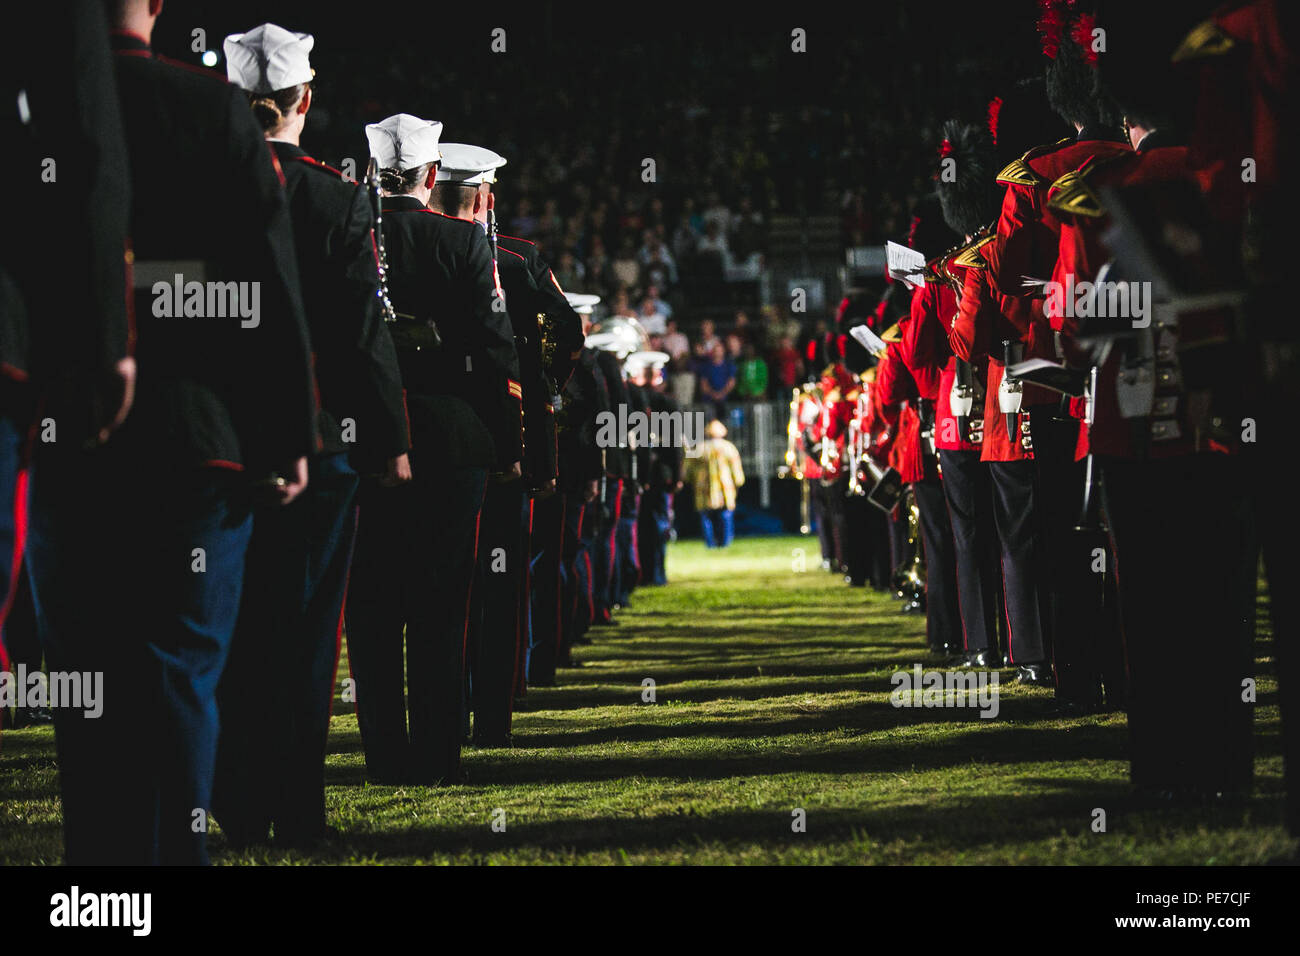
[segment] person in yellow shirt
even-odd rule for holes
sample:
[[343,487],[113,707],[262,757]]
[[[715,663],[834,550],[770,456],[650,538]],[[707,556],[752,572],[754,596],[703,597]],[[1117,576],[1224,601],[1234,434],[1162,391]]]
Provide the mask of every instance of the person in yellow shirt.
[[701,443],[695,456],[686,459],[686,474],[694,489],[696,509],[700,515],[704,539],[707,547],[727,547],[734,536],[734,512],[736,505],[736,492],[745,482],[739,451],[725,437],[727,431],[722,422],[715,420],[707,426],[708,439]]

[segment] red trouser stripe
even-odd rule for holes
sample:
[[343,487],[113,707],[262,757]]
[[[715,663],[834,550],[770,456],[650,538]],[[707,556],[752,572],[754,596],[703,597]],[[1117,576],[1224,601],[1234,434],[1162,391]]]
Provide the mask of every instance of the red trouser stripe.
[[[3,628],[16,597],[16,590],[19,580],[27,530],[27,496],[29,472],[25,468],[17,474],[13,505],[14,541],[9,574],[9,586],[3,606],[0,606],[0,635],[3,635]],[[0,670],[10,671],[11,663],[2,640],[0,640]]]

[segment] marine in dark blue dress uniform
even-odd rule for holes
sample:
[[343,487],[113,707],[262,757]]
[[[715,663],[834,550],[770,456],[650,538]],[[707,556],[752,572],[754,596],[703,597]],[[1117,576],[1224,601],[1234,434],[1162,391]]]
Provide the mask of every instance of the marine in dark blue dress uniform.
[[[561,598],[558,667],[574,666],[571,651],[575,643],[587,642],[585,635],[594,617],[592,545],[600,508],[599,499],[605,475],[602,449],[596,443],[596,425],[598,413],[610,410],[610,399],[592,349],[583,349],[563,390],[561,408],[557,415],[557,439],[560,463],[559,488],[565,499],[565,507],[561,561]],[[566,292],[567,301],[581,317],[584,334],[590,323],[590,317],[600,296]]]
[[[662,434],[652,426],[647,473],[641,475],[642,499],[638,517],[636,540],[641,584],[655,586],[666,585],[666,550],[672,528],[673,514],[672,503],[674,494],[681,488],[683,449],[680,443],[682,436],[672,431],[676,426],[669,426]],[[627,361],[633,382],[642,390],[649,414],[669,416],[664,420],[673,422],[681,411],[676,402],[664,392],[662,369],[670,357],[660,352],[633,353]]]
[[306,845],[326,832],[323,772],[344,599],[352,553],[358,472],[382,474],[381,482],[390,486],[409,480],[408,439],[397,356],[381,315],[373,212],[367,191],[306,153],[298,143],[312,100],[310,54],[314,38],[267,24],[225,40],[229,79],[246,92],[284,174],[321,403],[319,422],[324,447],[311,460],[309,489],[289,507],[258,512],[248,556],[242,608],[229,663],[221,687],[221,732],[216,800],[221,827],[234,843],[265,842],[273,823],[277,845]]
[[[217,76],[156,57],[148,44],[159,5],[144,0],[126,0],[113,6],[115,67],[131,176],[131,216],[139,377],[134,406],[124,425],[98,450],[60,441],[44,446],[33,479],[29,557],[41,635],[50,669],[103,673],[104,707],[98,718],[61,707],[56,716],[68,864],[201,864],[207,861],[206,837],[217,742],[216,690],[234,630],[251,527],[250,485],[273,501],[291,502],[307,483],[307,456],[317,448],[316,406],[291,228],[280,175],[244,95]],[[211,215],[182,205],[197,189]],[[190,284],[183,309],[176,313],[176,287]]]
[[[502,306],[489,242],[478,224],[436,213],[427,207],[440,157],[437,140],[442,126],[401,113],[366,128],[372,154],[378,159],[385,193],[382,226],[391,296],[398,318],[393,330],[410,419],[412,482],[399,488],[362,488],[356,552],[345,617],[368,773],[378,782],[429,783],[457,780],[463,729],[463,695],[466,630],[480,514],[487,482],[518,480],[522,447],[519,367],[509,320]],[[403,644],[407,655],[403,695]]]
[[[531,490],[550,482],[554,455],[554,419],[541,370],[536,321],[537,293],[534,280],[517,254],[497,249],[496,265],[520,366],[519,384],[523,425],[522,480],[489,484],[485,497],[479,526],[479,549],[471,602],[467,645],[469,681],[468,709],[473,712],[473,742],[480,747],[508,747],[515,692],[522,676],[522,633],[526,626],[526,597]],[[493,151],[465,144],[440,144],[443,157],[429,208],[470,223],[488,234],[487,220],[495,171],[507,161]]]
[[[583,343],[582,322],[534,242],[503,234],[497,238],[502,263],[513,263],[516,255],[531,278],[528,336],[539,352],[540,376],[525,384],[525,420],[528,433],[529,408],[549,408],[547,428],[540,445],[531,443],[529,456],[534,462],[533,494],[528,504],[530,524],[529,544],[528,603],[523,610],[523,649],[527,651],[524,670],[529,684],[553,684],[560,646],[562,570],[565,520],[571,504],[564,494],[556,493],[560,467],[556,415],[563,415],[565,386],[573,374]],[[529,387],[534,388],[535,398],[529,400]]]

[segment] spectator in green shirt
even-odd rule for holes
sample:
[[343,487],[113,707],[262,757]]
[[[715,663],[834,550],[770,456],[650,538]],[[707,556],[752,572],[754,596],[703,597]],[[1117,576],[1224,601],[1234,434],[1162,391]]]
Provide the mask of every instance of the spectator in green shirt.
[[743,356],[739,364],[736,392],[744,400],[759,400],[766,396],[769,374],[766,362],[756,354],[755,345],[751,342],[744,345]]

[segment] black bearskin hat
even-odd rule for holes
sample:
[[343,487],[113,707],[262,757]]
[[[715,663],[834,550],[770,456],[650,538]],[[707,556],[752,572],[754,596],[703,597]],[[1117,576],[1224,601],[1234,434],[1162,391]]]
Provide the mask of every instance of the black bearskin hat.
[[[944,139],[941,148],[941,167],[936,189],[946,224],[960,236],[971,235],[990,223],[996,213],[997,201],[995,156],[994,145],[989,131],[979,126],[949,120],[944,125]],[[955,161],[950,164],[942,161],[949,159]]]
[[1095,16],[1077,0],[1040,0],[1040,14],[1038,25],[1043,54],[1048,58],[1045,74],[1047,95],[1052,108],[1067,122],[1085,127],[1097,127],[1106,119],[1099,101],[1099,84],[1097,74],[1098,51],[1094,47]]

